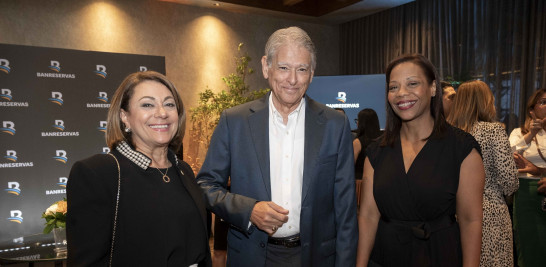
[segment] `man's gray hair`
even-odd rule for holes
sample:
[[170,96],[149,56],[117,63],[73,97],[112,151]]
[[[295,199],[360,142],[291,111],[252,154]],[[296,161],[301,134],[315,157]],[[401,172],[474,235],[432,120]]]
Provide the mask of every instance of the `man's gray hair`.
[[280,29],[274,32],[269,38],[266,44],[265,49],[265,54],[267,58],[267,66],[271,68],[272,60],[276,55],[278,50],[281,46],[289,43],[293,43],[306,49],[311,55],[311,70],[315,71],[316,63],[316,52],[315,47],[311,39],[305,31],[298,27],[291,27]]

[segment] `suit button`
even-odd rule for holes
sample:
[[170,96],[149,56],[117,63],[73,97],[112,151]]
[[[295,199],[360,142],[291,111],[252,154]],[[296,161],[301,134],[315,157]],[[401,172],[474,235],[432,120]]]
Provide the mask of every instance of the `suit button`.
[[265,244],[262,242],[260,242],[260,247],[265,248]]

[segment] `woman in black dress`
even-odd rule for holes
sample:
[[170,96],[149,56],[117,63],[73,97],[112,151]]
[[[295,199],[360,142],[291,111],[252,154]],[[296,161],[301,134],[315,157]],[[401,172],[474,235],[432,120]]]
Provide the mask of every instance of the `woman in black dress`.
[[175,154],[181,146],[185,127],[185,110],[178,91],[165,76],[156,72],[149,71],[130,74],[122,83],[114,94],[108,114],[106,140],[112,153],[99,154],[75,163],[71,170],[67,188],[68,207],[67,220],[68,266],[212,266],[208,242],[204,196],[195,181],[193,172],[188,164],[178,159]]
[[359,215],[359,243],[356,266],[436,266],[478,266],[480,261],[482,214],[482,197],[485,173],[477,142],[471,135],[446,123],[442,108],[442,92],[434,66],[422,55],[406,55],[391,61],[386,71],[387,118],[385,132],[380,141],[372,143],[368,148],[364,168],[362,198]]

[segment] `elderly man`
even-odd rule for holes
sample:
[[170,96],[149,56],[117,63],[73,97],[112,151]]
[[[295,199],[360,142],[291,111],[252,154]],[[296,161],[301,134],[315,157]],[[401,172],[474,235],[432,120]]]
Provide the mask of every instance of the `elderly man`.
[[[223,112],[213,135],[205,161],[197,177],[198,183],[204,191],[210,210],[229,223],[227,265],[236,267],[289,266],[355,266],[358,230],[357,225],[352,142],[349,123],[344,115],[313,100],[305,94],[314,74],[316,59],[314,44],[305,31],[295,26],[276,31],[269,37],[262,60],[262,71],[273,91],[263,98],[227,110]],[[229,177],[231,181],[230,192],[226,189]]]

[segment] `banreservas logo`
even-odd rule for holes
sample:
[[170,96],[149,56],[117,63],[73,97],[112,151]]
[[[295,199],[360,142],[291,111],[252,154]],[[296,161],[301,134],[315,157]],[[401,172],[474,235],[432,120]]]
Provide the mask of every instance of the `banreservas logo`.
[[6,156],[3,157],[13,162],[16,162],[17,160],[17,152],[14,150],[7,150],[6,152]]
[[12,92],[10,89],[6,88],[2,88],[1,90],[0,88],[0,99],[7,100],[5,101],[0,102],[0,106],[17,107],[27,107],[29,106],[28,102],[12,102],[13,99]]
[[336,100],[341,101],[339,102],[345,103],[346,101],[346,93],[344,92],[338,92],[338,97],[336,97]]
[[103,147],[102,149],[102,153],[105,154],[111,153],[109,152],[111,151],[109,147]]
[[99,121],[99,125],[98,130],[102,132],[106,133],[107,121]]
[[148,70],[149,69],[145,66],[140,66],[139,69],[140,72],[144,72]]
[[79,136],[79,132],[77,131],[72,132],[70,131],[65,131],[66,129],[63,120],[54,120],[54,124],[51,126],[55,129],[59,131],[53,132],[41,132],[41,136],[44,137],[60,137],[75,136]]
[[20,184],[18,182],[12,181],[13,182],[8,182],[8,188],[4,189],[7,193],[19,196],[21,193]]
[[66,188],[68,179],[67,177],[59,177],[59,182],[56,184],[59,185],[61,187]]
[[73,74],[69,74],[61,73],[61,65],[59,61],[55,60],[51,60],[49,66],[47,67],[55,73],[51,73],[37,72],[37,77],[46,78],[56,78],[71,79],[75,79],[77,75]]
[[55,160],[66,164],[68,160],[67,154],[65,150],[56,150],[56,156],[53,157]]
[[50,60],[51,65],[49,67],[52,71],[59,72],[61,71],[60,65],[59,61],[52,60],[51,62]]
[[4,88],[2,88],[0,92],[0,98],[4,99],[8,101],[11,101],[12,99],[11,90]]
[[22,215],[23,215],[22,211],[18,210],[11,210],[10,213],[10,217],[8,219],[9,221],[21,224],[23,222],[23,218]]
[[96,75],[101,76],[99,77],[106,78],[107,76],[106,67],[103,65],[96,65],[96,70],[94,71]]
[[97,98],[99,102],[103,102],[101,103],[87,103],[86,106],[88,108],[109,108],[110,106],[111,105],[107,102],[109,101],[108,96],[106,92],[98,92],[99,96]]
[[0,168],[6,168],[25,167],[33,167],[33,162],[18,162],[17,152],[14,150],[6,150],[6,156],[4,156],[5,159],[9,161],[11,161],[11,163],[0,163]]
[[107,94],[106,92],[99,92],[99,97],[97,97],[99,101],[106,103],[108,103],[108,99]]
[[9,74],[11,70],[10,63],[7,59],[0,59],[0,71],[5,72],[3,73]]
[[64,102],[62,98],[62,93],[60,92],[53,92],[52,90],[51,94],[51,98],[47,99],[53,103],[57,104],[57,105],[61,106],[65,103]]
[[335,99],[339,102],[341,102],[341,104],[339,103],[329,104],[331,103],[326,103],[325,105],[332,108],[359,108],[359,103],[346,103],[347,101],[347,96],[346,92],[339,91],[338,94],[338,95]]
[[11,135],[15,135],[16,131],[15,128],[15,124],[11,121],[3,121],[2,124],[2,128],[0,128],[0,131]]
[[67,185],[68,179],[67,177],[60,177],[59,176],[58,181],[56,184],[60,187],[62,187],[61,189],[57,189],[45,190],[45,194],[47,195],[51,195],[66,194],[66,189],[65,189]]
[[55,124],[54,122],[53,128],[57,129],[61,131],[64,131],[65,129],[64,125],[64,121],[60,120],[55,120]]

